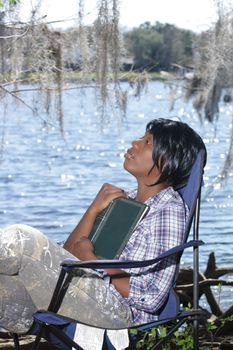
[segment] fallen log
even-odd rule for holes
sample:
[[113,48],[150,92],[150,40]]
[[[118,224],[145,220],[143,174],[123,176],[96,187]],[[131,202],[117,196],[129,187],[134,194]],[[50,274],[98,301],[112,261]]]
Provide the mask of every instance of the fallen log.
[[224,275],[229,273],[233,273],[233,267],[224,267],[218,268],[216,265],[216,261],[214,252],[210,253],[208,261],[206,270],[204,273],[205,277],[207,278],[211,278],[216,279]]
[[[209,256],[206,269],[204,273],[199,273],[199,300],[203,294],[204,294],[209,305],[211,312],[209,315],[209,323],[211,322],[212,326],[211,331],[206,327],[205,335],[206,339],[211,338],[211,344],[215,339],[220,344],[218,348],[221,349],[227,349],[227,343],[230,349],[232,348],[233,340],[232,338],[233,334],[233,305],[229,307],[227,311],[223,311],[216,298],[211,288],[214,286],[220,286],[221,288],[225,286],[233,286],[233,280],[226,280],[222,278],[218,279],[225,275],[233,273],[233,267],[223,267],[219,268],[217,267],[214,253],[212,252]],[[185,306],[192,304],[193,298],[193,268],[186,268],[180,270],[177,281],[176,291],[180,298],[181,303]],[[230,336],[231,337],[228,343],[221,342]]]

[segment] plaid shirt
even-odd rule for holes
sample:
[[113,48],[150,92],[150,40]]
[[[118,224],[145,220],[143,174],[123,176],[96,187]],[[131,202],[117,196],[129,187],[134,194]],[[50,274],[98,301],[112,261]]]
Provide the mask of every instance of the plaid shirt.
[[[147,215],[136,228],[121,255],[119,260],[143,260],[152,259],[167,250],[179,244],[183,243],[185,227],[188,214],[188,209],[179,195],[172,187],[168,187],[146,201],[145,203],[149,205],[150,209]],[[115,288],[111,285],[112,292],[118,296],[123,304],[128,304],[132,310],[133,320],[134,324],[141,324],[158,319],[156,314],[164,302],[173,283],[176,269],[175,257],[170,257],[152,267],[129,269],[126,270],[130,275],[129,298],[124,298],[117,292]],[[136,196],[136,191],[127,194],[133,198]]]

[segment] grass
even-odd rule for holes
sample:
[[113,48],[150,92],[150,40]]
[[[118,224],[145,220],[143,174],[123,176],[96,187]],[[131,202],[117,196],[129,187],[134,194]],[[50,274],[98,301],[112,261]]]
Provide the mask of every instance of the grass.
[[[40,80],[44,77],[49,78],[52,80],[56,78],[56,72],[21,72],[17,77],[11,74],[0,75],[0,84],[15,83],[19,82],[20,83],[31,83],[36,82]],[[170,73],[164,72],[145,72],[125,71],[121,71],[117,73],[118,80],[123,81],[134,80],[138,78],[145,78],[149,80],[164,80],[172,78]],[[84,81],[88,82],[97,80],[95,72],[71,71],[64,71],[62,76],[65,81],[79,81],[83,82]],[[109,73],[109,80],[113,79],[113,75]]]

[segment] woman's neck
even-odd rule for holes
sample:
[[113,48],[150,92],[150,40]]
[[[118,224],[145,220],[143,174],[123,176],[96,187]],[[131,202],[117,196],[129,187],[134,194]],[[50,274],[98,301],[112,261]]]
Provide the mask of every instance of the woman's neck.
[[155,195],[164,189],[170,186],[169,185],[164,183],[163,183],[152,186],[142,185],[138,184],[138,187],[136,196],[136,200],[140,202],[144,202],[151,197]]

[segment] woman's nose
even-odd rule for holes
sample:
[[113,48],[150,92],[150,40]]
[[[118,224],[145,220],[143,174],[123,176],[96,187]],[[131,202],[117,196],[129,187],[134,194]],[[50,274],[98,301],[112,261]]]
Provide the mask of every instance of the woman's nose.
[[136,139],[138,140],[133,140],[132,142],[132,146],[135,147],[136,146],[137,147],[139,145],[140,139]]

